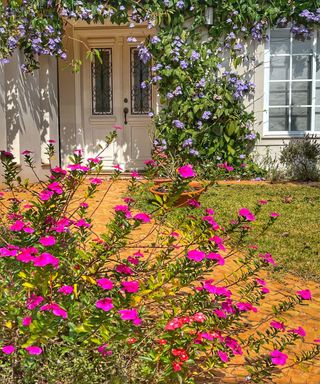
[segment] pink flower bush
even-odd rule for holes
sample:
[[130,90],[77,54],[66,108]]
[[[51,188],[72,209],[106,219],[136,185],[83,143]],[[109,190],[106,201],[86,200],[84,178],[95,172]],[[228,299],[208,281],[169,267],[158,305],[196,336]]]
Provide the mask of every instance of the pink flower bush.
[[183,166],[178,169],[178,173],[180,176],[180,177],[184,179],[191,178],[195,177],[196,175],[191,164],[188,164]]
[[[313,297],[309,289],[302,289],[291,295],[283,293],[284,300],[275,303],[270,317],[265,308],[259,312],[261,304],[269,298],[264,270],[270,270],[276,263],[270,253],[260,253],[259,244],[250,243],[259,235],[259,225],[251,225],[263,212],[260,202],[251,210],[242,207],[232,220],[219,223],[219,214],[209,207],[202,207],[194,202],[179,217],[179,225],[171,225],[166,220],[172,209],[153,209],[152,222],[150,213],[138,211],[136,201],[130,196],[115,206],[107,220],[105,233],[97,232],[94,227],[95,213],[101,204],[93,197],[101,184],[99,177],[101,158],[83,159],[83,151],[77,149],[67,170],[52,168],[47,180],[32,191],[32,204],[26,204],[18,199],[19,194],[11,180],[1,204],[4,211],[0,250],[0,269],[2,293],[2,357],[10,369],[12,360],[19,362],[21,374],[36,380],[42,370],[43,360],[53,365],[58,355],[60,360],[54,373],[65,372],[64,367],[75,353],[99,375],[102,371],[106,381],[113,379],[109,374],[118,371],[148,383],[156,377],[164,383],[192,380],[194,366],[201,374],[208,358],[215,370],[240,361],[249,361],[252,383],[273,377],[273,365],[285,365],[288,357],[283,352],[288,346],[309,337],[303,327],[285,326],[285,314]],[[195,174],[192,166],[188,164],[178,169],[177,185],[184,187]],[[297,359],[304,361],[306,356],[318,356],[320,349],[316,338]],[[117,171],[108,179],[107,192],[120,175]],[[130,192],[145,185],[129,179]],[[14,174],[13,156],[4,158],[6,168],[11,166]],[[82,375],[82,360],[77,361],[78,377]],[[146,237],[139,232],[144,223],[150,223],[146,228]],[[273,220],[266,218],[266,227],[273,224]],[[10,188],[16,194],[9,200]],[[271,344],[279,348],[270,353]],[[250,236],[247,243],[241,236]],[[248,328],[250,335],[242,333]],[[32,153],[26,155],[32,161]],[[88,201],[93,210],[88,210]],[[42,354],[44,359],[35,357]]]

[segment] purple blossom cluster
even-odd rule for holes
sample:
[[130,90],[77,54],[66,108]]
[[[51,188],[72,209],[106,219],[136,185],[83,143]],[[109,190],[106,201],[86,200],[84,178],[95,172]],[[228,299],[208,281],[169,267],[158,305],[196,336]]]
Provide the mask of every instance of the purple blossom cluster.
[[242,79],[236,74],[232,72],[226,71],[223,75],[225,76],[229,85],[233,90],[233,95],[234,99],[239,100],[243,99],[244,97],[254,91],[256,85],[252,82]]

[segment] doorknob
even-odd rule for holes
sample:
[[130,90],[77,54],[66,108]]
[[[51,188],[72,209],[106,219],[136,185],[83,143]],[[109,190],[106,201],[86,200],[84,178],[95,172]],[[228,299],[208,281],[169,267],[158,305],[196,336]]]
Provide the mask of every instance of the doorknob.
[[124,124],[127,125],[127,115],[129,111],[129,110],[126,106],[123,110],[124,114]]

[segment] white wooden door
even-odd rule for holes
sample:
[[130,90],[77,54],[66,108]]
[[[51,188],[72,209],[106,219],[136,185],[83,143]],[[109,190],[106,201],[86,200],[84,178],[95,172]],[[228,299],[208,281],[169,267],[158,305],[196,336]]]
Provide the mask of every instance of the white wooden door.
[[[87,157],[99,155],[103,160],[104,168],[109,169],[118,164],[124,169],[143,169],[145,160],[150,158],[152,135],[152,121],[148,114],[153,108],[154,98],[152,87],[141,88],[141,83],[150,76],[150,67],[139,60],[138,54],[137,43],[129,43],[126,35],[102,40],[104,42],[92,48],[99,49],[101,61],[96,57],[91,64],[87,59],[84,70],[83,87],[83,104],[84,142]],[[104,138],[115,128],[118,134],[117,140],[107,149],[101,152],[101,147],[104,147]]]

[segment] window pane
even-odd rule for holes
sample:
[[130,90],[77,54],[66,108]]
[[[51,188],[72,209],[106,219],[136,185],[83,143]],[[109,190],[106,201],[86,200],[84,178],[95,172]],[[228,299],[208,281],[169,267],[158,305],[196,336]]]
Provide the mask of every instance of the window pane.
[[294,37],[293,36],[292,48],[292,52],[293,54],[308,53],[312,53],[312,49],[313,39],[310,39],[300,40]]
[[291,131],[305,131],[310,130],[311,126],[311,107],[307,108],[303,108],[296,107],[292,108],[291,119]]
[[152,103],[152,93],[151,84],[143,88],[141,86],[142,83],[150,79],[150,66],[147,64],[145,64],[140,60],[137,48],[131,48],[131,114],[146,114],[151,111]]
[[318,131],[319,133],[320,129],[320,108],[316,108],[315,111],[315,131]]
[[312,83],[311,81],[307,82],[302,82],[298,81],[300,82],[292,82],[292,104],[295,105],[311,105],[312,103]]
[[269,113],[269,130],[272,131],[288,131],[288,116],[289,108],[270,108]]
[[276,30],[271,30],[270,37],[270,50],[271,54],[281,54],[285,53],[289,54],[290,52],[290,30],[288,29],[278,29]]
[[283,106],[288,105],[289,101],[288,95],[289,83],[287,82],[272,82],[271,81],[270,86],[269,105]]
[[112,110],[112,49],[98,49],[100,56],[100,61],[95,55],[92,65],[92,111],[93,115],[108,115],[113,113]]
[[312,61],[312,56],[293,56],[292,59],[292,79],[308,79],[312,78],[312,73],[311,69]]
[[289,57],[271,57],[270,70],[270,79],[273,80],[288,80],[289,78],[289,68],[290,62]]

